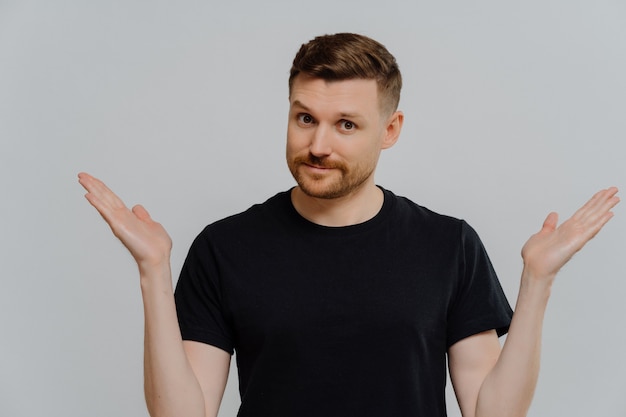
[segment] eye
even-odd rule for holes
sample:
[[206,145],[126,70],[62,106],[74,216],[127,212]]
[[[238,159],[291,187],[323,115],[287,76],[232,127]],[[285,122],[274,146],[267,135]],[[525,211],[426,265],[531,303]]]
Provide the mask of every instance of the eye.
[[313,117],[309,114],[305,113],[301,113],[297,115],[297,118],[298,122],[304,125],[309,125],[315,122],[314,121]]
[[351,131],[355,129],[356,127],[356,125],[352,122],[348,120],[341,120],[339,123],[341,129],[347,131]]

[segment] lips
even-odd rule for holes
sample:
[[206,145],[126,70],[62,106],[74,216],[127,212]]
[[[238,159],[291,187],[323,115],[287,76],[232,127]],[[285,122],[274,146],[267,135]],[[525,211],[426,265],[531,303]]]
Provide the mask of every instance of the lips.
[[326,158],[318,158],[310,154],[308,155],[302,155],[294,158],[292,162],[292,166],[297,169],[303,169],[314,175],[316,174],[320,175],[328,173],[331,170],[336,170],[345,171],[345,166],[340,162],[330,160]]
[[335,167],[327,166],[314,165],[312,164],[305,163],[303,164],[311,168],[316,169],[324,170],[328,169],[332,169]]

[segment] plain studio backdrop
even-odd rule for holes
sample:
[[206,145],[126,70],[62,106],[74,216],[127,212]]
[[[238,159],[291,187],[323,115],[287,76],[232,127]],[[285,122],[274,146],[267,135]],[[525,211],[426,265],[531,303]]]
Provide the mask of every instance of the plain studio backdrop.
[[[0,416],[147,416],[142,391],[143,316],[136,266],[94,209],[88,205],[75,175],[84,170],[104,179],[129,205],[141,203],[166,227],[174,241],[172,261],[175,282],[190,243],[206,224],[249,207],[294,184],[284,162],[288,70],[298,46],[319,34],[353,30],[383,42],[397,58],[405,81],[400,107],[406,114],[405,128],[397,145],[382,154],[376,182],[433,210],[466,219],[481,235],[512,305],[515,301],[521,268],[520,248],[553,209],[566,219],[598,189],[616,185],[626,189],[626,4],[622,1],[533,1],[516,3],[495,1],[268,1],[94,1],[0,0],[0,219],[2,288],[0,295]],[[542,372],[530,416],[626,416],[626,371],[624,319],[626,315],[626,207],[624,202],[606,229],[569,263],[556,280],[545,323]],[[220,416],[234,416],[238,407],[237,376],[232,370]],[[449,416],[460,415],[450,388]]]

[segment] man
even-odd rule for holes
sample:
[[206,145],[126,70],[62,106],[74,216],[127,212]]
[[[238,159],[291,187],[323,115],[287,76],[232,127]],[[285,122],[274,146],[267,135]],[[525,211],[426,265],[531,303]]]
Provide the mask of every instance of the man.
[[[611,208],[619,202],[615,187],[600,191],[570,219],[557,228],[557,214],[549,214],[540,232],[532,236],[522,250],[524,265],[515,313],[511,318],[511,311],[476,233],[464,222],[431,212],[374,184],[374,173],[380,152],[394,145],[402,128],[403,114],[397,110],[402,79],[394,58],[379,42],[352,33],[319,37],[302,46],[293,63],[290,77],[287,164],[298,185],[242,213],[209,225],[193,242],[174,295],[169,261],[171,241],[164,229],[140,205],[129,210],[103,183],[84,173],[78,179],[88,192],[86,196],[133,255],[139,267],[145,315],[145,393],[149,410],[152,416],[216,416],[225,386],[231,353],[236,350],[242,401],[239,416],[446,416],[444,395],[446,362],[463,416],[525,416],[532,398],[538,374],[543,315],[556,272],[612,217]],[[502,349],[497,337],[508,330],[509,334]]]

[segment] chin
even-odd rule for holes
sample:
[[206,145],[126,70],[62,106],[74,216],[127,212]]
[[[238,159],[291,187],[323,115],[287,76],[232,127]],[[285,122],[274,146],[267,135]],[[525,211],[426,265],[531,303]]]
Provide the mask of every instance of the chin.
[[325,199],[330,199],[336,197],[336,191],[332,187],[324,186],[321,184],[312,184],[307,181],[297,181],[300,189],[304,194],[310,197]]
[[360,187],[352,184],[346,184],[342,182],[327,183],[324,181],[317,181],[313,180],[309,181],[300,179],[301,180],[296,179],[300,189],[306,196],[322,199],[334,199],[344,197],[354,192],[354,191]]

